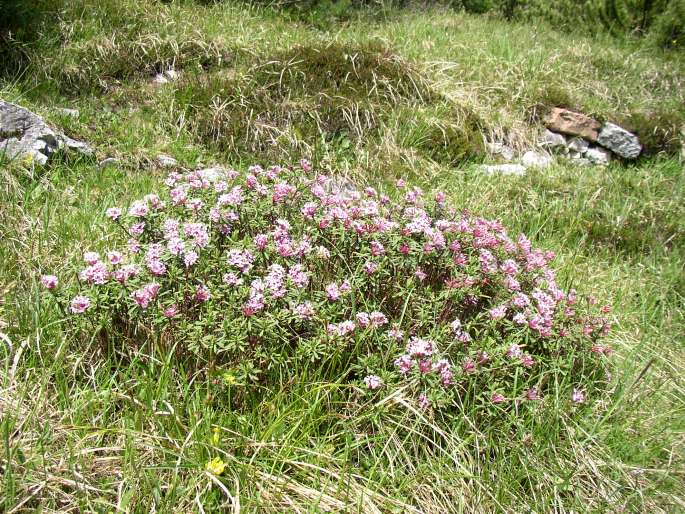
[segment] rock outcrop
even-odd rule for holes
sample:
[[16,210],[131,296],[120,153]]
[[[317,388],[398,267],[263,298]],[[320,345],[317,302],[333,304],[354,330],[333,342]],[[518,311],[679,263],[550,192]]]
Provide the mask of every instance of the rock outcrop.
[[0,100],[0,153],[5,153],[10,159],[19,158],[29,158],[40,164],[46,164],[51,155],[60,150],[75,151],[87,155],[92,155],[92,150],[87,144],[71,139],[59,131],[49,127],[41,117],[24,108],[5,101]]
[[637,136],[615,124],[611,123],[605,123],[600,132],[597,141],[601,145],[616,154],[626,159],[633,159],[638,157],[641,152],[642,147]]

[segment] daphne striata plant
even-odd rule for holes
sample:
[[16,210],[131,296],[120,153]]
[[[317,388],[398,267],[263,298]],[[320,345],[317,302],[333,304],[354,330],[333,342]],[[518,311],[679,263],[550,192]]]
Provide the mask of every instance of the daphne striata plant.
[[606,379],[605,358],[611,349],[600,341],[609,332],[608,309],[559,286],[552,266],[554,253],[535,248],[526,236],[510,237],[500,222],[484,219],[448,206],[443,191],[430,200],[420,189],[397,183],[404,196],[396,201],[370,187],[360,191],[343,190],[335,179],[315,172],[306,160],[297,166],[264,168],[253,166],[243,173],[217,168],[168,175],[163,191],[154,192],[128,206],[111,206],[104,214],[124,235],[104,238],[110,249],[103,253],[85,252],[83,265],[75,271],[76,281],[45,274],[41,282],[73,318],[70,330],[85,337],[94,335],[123,352],[149,341],[181,357],[191,357],[203,365],[250,369],[248,379],[271,385],[294,376],[306,363],[317,365],[330,380],[346,379],[369,395],[401,394],[412,398],[418,408],[448,410],[470,403],[489,412],[522,403],[542,402],[547,394],[564,395],[570,407],[591,400]]

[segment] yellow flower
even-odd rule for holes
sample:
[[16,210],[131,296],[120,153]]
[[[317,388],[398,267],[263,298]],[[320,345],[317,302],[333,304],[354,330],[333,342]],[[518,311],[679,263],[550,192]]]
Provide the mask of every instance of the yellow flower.
[[234,385],[237,383],[237,379],[233,372],[227,371],[222,374],[222,378],[224,382],[228,385]]
[[206,466],[206,470],[217,476],[222,474],[226,468],[226,464],[220,457],[216,457],[207,462]]
[[211,441],[214,446],[218,445],[220,441],[220,430],[218,427],[214,427],[212,436]]

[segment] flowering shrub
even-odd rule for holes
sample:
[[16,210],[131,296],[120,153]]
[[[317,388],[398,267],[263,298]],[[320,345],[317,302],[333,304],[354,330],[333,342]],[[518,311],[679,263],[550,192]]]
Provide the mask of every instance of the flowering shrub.
[[239,379],[274,383],[313,363],[333,380],[347,379],[371,396],[400,390],[421,408],[448,408],[468,403],[490,409],[524,401],[534,402],[551,393],[583,404],[606,378],[604,358],[611,350],[599,342],[609,329],[605,309],[558,286],[551,264],[554,254],[534,248],[523,234],[512,240],[500,224],[447,207],[443,192],[428,200],[420,190],[399,182],[405,197],[397,202],[369,187],[362,191],[342,190],[334,179],[315,173],[308,161],[297,167],[251,167],[245,174],[216,168],[168,175],[165,193],[150,194],[128,206],[108,208],[105,215],[126,233],[127,242],[103,255],[88,251],[78,277],[78,292],[63,286],[56,276],[44,275],[41,282],[73,316],[75,330],[90,335],[96,326],[99,336],[124,349],[148,339],[202,362],[234,370]]

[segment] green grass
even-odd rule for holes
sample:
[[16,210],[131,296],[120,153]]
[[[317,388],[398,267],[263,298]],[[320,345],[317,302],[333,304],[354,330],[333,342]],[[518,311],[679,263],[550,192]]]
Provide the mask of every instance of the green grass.
[[[617,42],[558,33],[548,27],[517,24],[434,9],[395,11],[338,22],[311,23],[240,4],[83,2],[65,8],[56,34],[47,32],[33,51],[34,65],[19,78],[3,82],[0,96],[29,105],[73,136],[93,142],[99,157],[119,156],[123,164],[99,170],[94,160],[61,160],[40,171],[0,162],[0,329],[13,343],[12,355],[0,346],[0,504],[5,512],[62,511],[182,512],[206,510],[407,512],[580,511],[676,512],[685,509],[685,383],[685,277],[685,176],[677,156],[679,131],[685,120],[685,64],[679,56]],[[151,192],[164,176],[152,161],[160,151],[175,156],[185,166],[218,163],[236,166],[314,155],[318,165],[389,191],[399,176],[430,190],[445,189],[452,204],[503,221],[509,232],[523,231],[539,246],[556,251],[562,285],[594,293],[612,305],[615,328],[611,341],[616,350],[613,388],[606,402],[573,418],[563,416],[553,397],[531,417],[507,420],[505,429],[474,425],[467,415],[460,424],[425,415],[399,403],[390,407],[349,402],[342,383],[323,382],[315,373],[276,392],[215,384],[203,371],[195,374],[156,349],[144,347],[128,362],[102,351],[94,342],[69,340],[60,327],[64,317],[41,301],[35,277],[43,271],[61,272],[87,248],[100,248],[105,235],[104,209]],[[476,173],[473,162],[484,159],[480,135],[507,140],[518,149],[529,148],[536,137],[540,110],[558,104],[581,109],[600,118],[636,124],[654,153],[636,164],[580,169],[564,163],[523,177],[487,177]],[[184,72],[181,81],[159,88],[148,84],[152,73],[172,63]],[[219,479],[204,472],[206,461],[220,455],[228,467]],[[74,121],[53,114],[56,106],[77,106],[81,116]],[[357,57],[365,66],[349,69]]]

